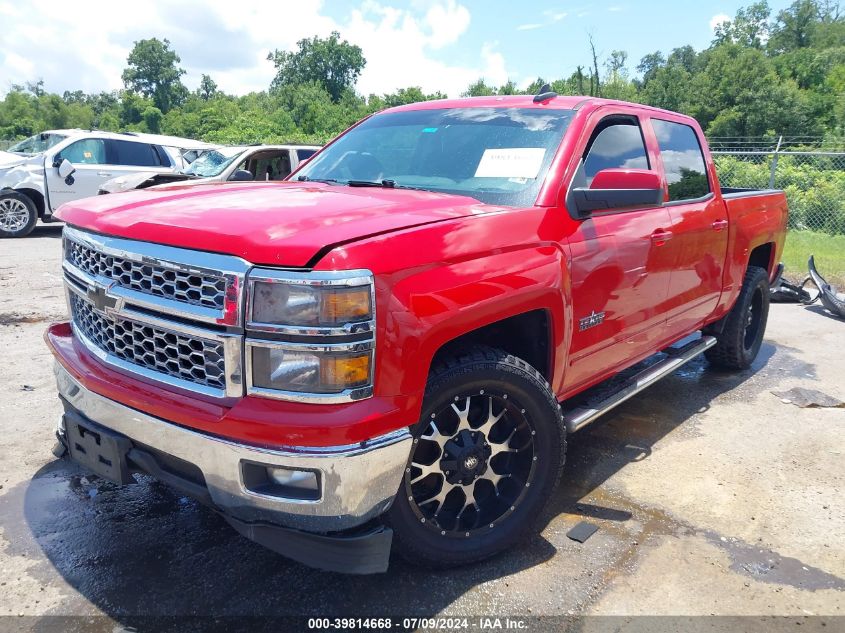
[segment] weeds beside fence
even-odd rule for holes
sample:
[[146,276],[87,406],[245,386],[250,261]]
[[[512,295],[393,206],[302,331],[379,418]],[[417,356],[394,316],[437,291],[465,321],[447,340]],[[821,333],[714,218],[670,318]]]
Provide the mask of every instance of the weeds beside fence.
[[841,285],[845,283],[845,139],[823,139],[807,137],[731,138],[708,139],[722,187],[770,188],[783,189],[786,193],[789,205],[789,231],[783,257],[787,276],[793,279],[800,279],[807,272],[807,261],[810,255],[815,255],[817,265],[830,282]]
[[809,139],[786,139],[780,137],[768,146],[766,140],[718,139],[711,139],[711,151],[715,160],[721,185],[727,187],[774,188],[785,190],[789,203],[791,229],[816,231],[833,235],[845,235],[845,149]]

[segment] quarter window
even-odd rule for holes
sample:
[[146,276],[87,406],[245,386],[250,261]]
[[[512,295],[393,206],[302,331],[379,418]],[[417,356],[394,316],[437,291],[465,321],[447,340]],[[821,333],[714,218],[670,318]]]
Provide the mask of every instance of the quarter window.
[[589,147],[584,160],[584,173],[586,177],[588,187],[596,174],[601,170],[614,168],[637,169],[649,169],[649,164],[642,134],[638,125],[631,120],[617,121],[610,120],[599,123],[599,131],[595,136]]
[[705,162],[698,138],[692,127],[683,124],[655,119],[651,119],[658,143],[667,181],[670,201],[696,199],[707,195],[710,191]]

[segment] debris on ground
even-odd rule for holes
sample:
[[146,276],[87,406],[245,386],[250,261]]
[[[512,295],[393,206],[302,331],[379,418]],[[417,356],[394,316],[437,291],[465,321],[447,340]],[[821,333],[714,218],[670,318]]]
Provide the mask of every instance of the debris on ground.
[[826,281],[818,272],[815,266],[814,257],[811,255],[808,262],[808,266],[811,279],[819,290],[819,299],[826,310],[833,315],[845,320],[845,295],[838,293],[836,288],[826,282]]
[[778,392],[772,391],[773,394],[782,400],[785,404],[793,404],[802,408],[845,408],[845,402],[822,392],[816,390],[799,387],[796,387],[783,392]]
[[595,533],[599,529],[595,525],[585,521],[582,521],[567,532],[566,536],[572,540],[583,543]]

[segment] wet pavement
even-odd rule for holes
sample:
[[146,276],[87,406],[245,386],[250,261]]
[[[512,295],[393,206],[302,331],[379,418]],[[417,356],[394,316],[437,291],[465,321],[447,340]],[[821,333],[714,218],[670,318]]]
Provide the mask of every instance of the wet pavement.
[[[771,394],[794,387],[812,388],[845,399],[844,323],[794,305],[774,305],[764,347],[752,370],[736,373],[715,372],[700,358],[571,438],[563,482],[548,508],[541,534],[494,560],[449,572],[430,572],[393,560],[388,574],[360,578],[315,571],[287,560],[237,535],[212,511],[145,476],[129,487],[118,487],[50,454],[53,427],[59,416],[49,358],[40,336],[49,320],[65,313],[58,272],[60,244],[56,227],[40,227],[31,239],[3,242],[0,252],[0,344],[7,354],[0,407],[0,616],[104,615],[119,622],[134,615],[357,615],[510,614],[528,616],[601,614],[606,615],[845,615],[845,412],[841,409],[799,409]],[[584,519],[600,527],[583,545],[565,537],[568,530]],[[38,617],[22,619],[24,629],[40,630]]]

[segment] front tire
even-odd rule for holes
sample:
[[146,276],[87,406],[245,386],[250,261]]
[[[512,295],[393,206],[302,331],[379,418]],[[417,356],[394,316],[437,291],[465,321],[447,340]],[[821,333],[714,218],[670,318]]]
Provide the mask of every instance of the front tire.
[[717,344],[706,351],[705,356],[712,365],[728,369],[745,369],[749,368],[759,352],[765,332],[770,302],[770,296],[768,274],[765,269],[749,265],[744,278],[742,288],[734,306],[725,318],[724,328],[717,336]]
[[452,567],[483,560],[513,546],[532,528],[560,479],[565,453],[565,429],[557,400],[540,373],[523,360],[497,349],[478,346],[438,364],[431,372],[420,421],[414,429],[414,445],[398,495],[386,518],[394,530],[396,550],[412,563],[430,567]]
[[37,222],[37,209],[32,200],[24,194],[12,191],[0,195],[0,238],[13,238],[26,236],[33,230]]

